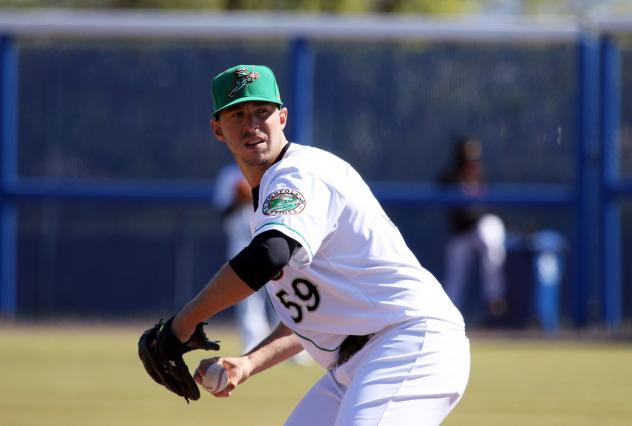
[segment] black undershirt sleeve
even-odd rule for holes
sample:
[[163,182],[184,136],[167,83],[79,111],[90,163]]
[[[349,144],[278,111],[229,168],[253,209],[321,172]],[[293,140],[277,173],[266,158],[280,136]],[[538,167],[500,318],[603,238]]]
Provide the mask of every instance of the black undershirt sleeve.
[[228,262],[238,276],[250,287],[256,291],[281,272],[284,267],[288,264],[291,257],[300,244],[296,241],[277,230],[268,230],[254,237],[250,244]]

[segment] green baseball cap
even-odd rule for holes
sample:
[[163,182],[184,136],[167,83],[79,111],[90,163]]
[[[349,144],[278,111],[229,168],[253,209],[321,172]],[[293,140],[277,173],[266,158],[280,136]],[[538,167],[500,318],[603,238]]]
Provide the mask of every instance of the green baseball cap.
[[216,119],[218,113],[224,109],[242,102],[253,101],[262,101],[276,103],[280,107],[284,104],[281,100],[278,86],[274,74],[270,68],[260,65],[238,65],[224,71],[213,78],[212,83],[213,107],[214,105],[213,115]]

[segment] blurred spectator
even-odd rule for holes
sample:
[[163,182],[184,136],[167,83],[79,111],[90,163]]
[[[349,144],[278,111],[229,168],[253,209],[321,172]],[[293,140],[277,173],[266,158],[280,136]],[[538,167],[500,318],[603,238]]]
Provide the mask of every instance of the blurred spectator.
[[[487,305],[488,313],[493,319],[502,316],[507,310],[503,269],[505,258],[505,229],[503,221],[497,216],[484,211],[480,206],[470,204],[450,209],[448,214],[451,230],[451,234],[445,250],[445,274],[444,285],[449,296],[459,308],[463,309],[466,286],[473,259],[479,257],[481,264],[482,295]],[[476,138],[460,136],[455,139],[453,164],[441,175],[441,182],[459,189],[462,193],[470,197],[480,196],[484,190],[485,184],[481,161],[482,147]]]
[[[227,238],[227,249],[226,254],[228,260],[232,258],[250,243],[252,236],[249,223],[253,210],[252,194],[250,187],[236,164],[230,164],[221,169],[216,181],[216,189],[214,203],[216,207],[221,213]],[[272,324],[268,320],[266,308],[267,299],[263,288],[244,300],[235,307],[237,325],[240,334],[242,349],[245,353],[270,334]]]

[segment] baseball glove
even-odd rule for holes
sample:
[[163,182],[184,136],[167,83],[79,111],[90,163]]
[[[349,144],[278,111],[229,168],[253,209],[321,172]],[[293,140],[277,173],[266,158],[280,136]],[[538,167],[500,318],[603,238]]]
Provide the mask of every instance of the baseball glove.
[[154,381],[180,396],[184,397],[187,403],[191,400],[199,400],[200,392],[188,369],[182,357],[184,353],[197,349],[216,350],[220,348],[218,342],[208,340],[203,330],[204,323],[198,324],[191,338],[186,343],[181,343],[173,333],[171,329],[173,317],[165,323],[161,320],[154,326],[143,333],[138,342],[138,353],[146,371]]

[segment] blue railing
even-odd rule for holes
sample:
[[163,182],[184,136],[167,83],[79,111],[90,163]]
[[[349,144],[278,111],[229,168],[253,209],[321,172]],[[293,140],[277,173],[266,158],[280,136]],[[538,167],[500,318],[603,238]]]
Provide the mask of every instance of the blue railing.
[[[611,327],[621,323],[621,282],[620,201],[632,197],[632,182],[621,182],[616,175],[619,131],[620,75],[619,49],[615,40],[607,36],[598,37],[588,32],[581,32],[576,41],[579,52],[578,72],[579,78],[578,130],[579,140],[576,146],[576,180],[570,185],[514,185],[492,186],[483,198],[469,199],[460,194],[434,186],[412,183],[372,182],[371,186],[380,200],[388,204],[437,204],[444,205],[480,202],[497,205],[533,205],[559,207],[574,210],[576,217],[576,248],[573,262],[576,272],[572,290],[574,323],[579,326],[587,322],[589,288],[600,287],[603,293],[603,321]],[[103,199],[120,202],[183,203],[210,203],[213,185],[206,183],[175,183],[147,181],[80,181],[32,179],[19,179],[17,171],[18,133],[18,56],[13,40],[4,36],[0,41],[1,125],[0,163],[2,167],[0,178],[0,315],[13,316],[16,312],[16,257],[17,225],[16,206],[27,200],[52,198],[70,200],[88,200]],[[311,144],[313,116],[314,60],[308,38],[298,37],[292,41],[290,74],[294,79],[293,139]],[[601,259],[594,253],[602,253]]]

